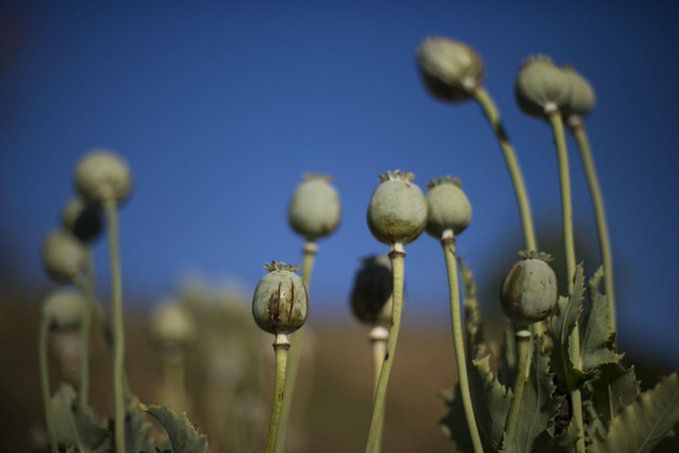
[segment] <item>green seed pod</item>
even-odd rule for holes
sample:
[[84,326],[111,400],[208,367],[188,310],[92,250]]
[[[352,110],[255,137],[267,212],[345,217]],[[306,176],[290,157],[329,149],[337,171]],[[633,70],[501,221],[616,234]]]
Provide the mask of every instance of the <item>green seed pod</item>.
[[337,191],[330,183],[332,177],[313,174],[304,175],[304,180],[295,190],[289,208],[289,221],[293,230],[304,237],[310,242],[333,233],[339,224],[341,216],[340,200]]
[[414,173],[397,171],[387,172],[380,176],[381,183],[372,194],[367,213],[367,221],[372,234],[381,242],[391,245],[399,243],[404,245],[416,239],[423,231],[427,222],[427,203],[419,187],[411,182],[414,178]]
[[393,281],[390,259],[386,256],[371,256],[362,260],[362,265],[356,274],[350,302],[352,311],[358,320],[370,325],[387,325],[391,322]]
[[471,91],[480,85],[484,72],[484,67],[481,57],[470,47],[460,42],[444,37],[429,37],[422,43],[417,53],[420,70],[426,85],[432,95],[442,100],[454,102],[469,99]]
[[84,198],[96,202],[102,202],[109,198],[113,198],[118,202],[124,201],[130,194],[132,189],[132,177],[130,169],[126,161],[118,155],[112,152],[104,150],[96,150],[90,152],[81,159],[77,166],[75,176],[77,189]]
[[83,244],[77,239],[69,233],[65,231],[56,231],[49,234],[44,241],[42,250],[43,264],[47,274],[56,281],[61,282],[66,282],[70,281],[80,273],[85,267],[87,260],[87,253]]
[[472,215],[471,206],[468,199],[463,191],[459,180],[450,176],[445,176],[429,182],[427,195],[428,219],[426,230],[429,234],[437,239],[441,239],[444,231],[451,230],[456,235],[465,230],[471,219]]
[[79,291],[69,288],[61,288],[53,291],[47,296],[43,303],[42,314],[49,324],[51,330],[66,331],[79,329],[85,314],[86,302],[82,295]]
[[522,64],[515,85],[515,94],[518,105],[528,115],[541,117],[550,112],[561,108],[569,101],[571,85],[567,77],[561,69],[554,65],[550,58],[538,55],[527,58]]
[[196,332],[195,322],[187,311],[179,302],[165,302],[153,314],[151,320],[151,332],[156,341],[163,346],[185,346],[190,343],[195,338]]
[[566,103],[563,108],[564,114],[568,117],[574,115],[582,117],[588,114],[594,107],[596,102],[594,90],[589,82],[578,72],[572,66],[562,66],[561,68],[567,79],[570,84],[570,95]]
[[503,309],[508,317],[520,325],[525,325],[545,319],[552,313],[558,298],[558,292],[556,275],[548,263],[552,257],[544,253],[528,252],[522,252],[522,260],[514,265],[503,281],[501,291],[501,300]]
[[88,203],[80,197],[73,197],[65,206],[62,212],[62,226],[74,236],[78,239],[84,242],[89,242],[95,239],[101,231],[102,224],[101,213],[99,206]]
[[294,272],[299,270],[299,266],[289,266],[282,262],[271,261],[273,262],[264,266],[270,272],[261,278],[255,290],[252,309],[254,318],[257,324],[261,329],[274,335],[291,333],[299,329],[306,321],[308,310],[308,298],[306,289],[301,278]]

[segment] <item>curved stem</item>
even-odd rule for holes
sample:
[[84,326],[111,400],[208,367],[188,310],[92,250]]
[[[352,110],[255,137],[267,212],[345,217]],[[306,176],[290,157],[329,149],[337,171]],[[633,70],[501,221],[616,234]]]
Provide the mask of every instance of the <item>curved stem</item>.
[[[566,258],[568,287],[570,296],[573,289],[573,280],[576,268],[572,213],[570,174],[568,156],[565,139],[562,117],[558,110],[554,110],[548,113],[548,117],[553,132],[557,153],[559,172],[562,212],[564,246]],[[585,453],[584,426],[581,395],[579,389],[571,387],[570,391],[573,408],[573,416],[579,431],[576,449],[578,453]],[[571,354],[575,362],[575,367],[580,369],[580,340],[578,323],[576,321],[572,337],[572,349]]]
[[612,332],[616,332],[616,319],[614,285],[613,264],[609,234],[604,203],[599,180],[595,164],[592,155],[587,133],[581,119],[577,118],[576,121],[571,122],[571,131],[576,140],[580,153],[586,176],[590,194],[595,213],[601,257],[604,270],[604,277],[605,293],[608,301],[609,311],[609,327]]
[[459,287],[457,265],[455,254],[455,240],[452,230],[446,230],[443,235],[441,242],[444,253],[448,277],[450,302],[452,335],[458,376],[461,392],[461,396],[470,435],[473,445],[475,453],[483,452],[483,449],[479,433],[474,414],[467,371],[462,326],[459,291]]
[[51,453],[58,453],[58,445],[54,428],[54,423],[51,410],[51,397],[49,377],[48,347],[49,329],[49,319],[43,319],[40,326],[39,335],[39,361],[41,388],[43,398],[46,424],[50,445]]
[[379,444],[378,440],[382,427],[382,422],[384,411],[385,401],[389,378],[395,354],[396,347],[400,326],[403,304],[404,259],[405,255],[402,244],[397,243],[392,245],[391,251],[389,255],[391,260],[393,280],[393,292],[392,319],[387,342],[387,351],[384,357],[376,390],[375,391],[374,401],[369,432],[366,444],[366,453],[375,453]]
[[277,335],[274,344],[275,361],[276,365],[275,376],[275,382],[272,408],[269,425],[266,453],[275,453],[278,434],[280,427],[280,417],[285,398],[285,389],[288,349],[290,348],[290,344],[287,339],[286,335]]
[[522,223],[525,246],[529,251],[537,251],[537,243],[531,207],[521,168],[514,149],[507,136],[503,126],[501,120],[498,110],[491,96],[481,85],[470,91],[481,107],[496,137],[503,155],[513,184]]
[[[382,364],[386,355],[387,345],[389,334],[388,330],[383,325],[377,325],[370,329],[369,337],[374,367],[374,382],[373,393],[376,393],[381,372]],[[382,445],[383,433],[384,414],[380,414],[380,424],[375,451],[380,453]]]
[[[278,438],[276,442],[276,453],[283,453],[286,442],[287,428],[290,416],[293,397],[301,355],[301,347],[304,330],[302,328],[291,335],[291,345],[288,363],[287,378],[285,382],[285,394],[287,395],[282,410]],[[318,250],[318,246],[315,242],[309,241],[304,245],[303,252],[303,256],[302,279],[308,294],[309,294],[312,273],[316,255]]]
[[113,374],[114,396],[114,417],[115,444],[117,453],[125,453],[125,390],[126,386],[124,368],[124,361],[125,347],[122,290],[118,227],[117,206],[116,200],[110,197],[105,200],[104,205],[108,231],[108,240],[110,257],[111,277],[112,314],[114,355]]
[[530,332],[526,330],[521,330],[516,333],[515,337],[517,346],[518,362],[516,380],[511,404],[505,426],[506,438],[511,439],[514,434],[520,411],[523,392],[529,371],[528,369],[529,363],[528,359],[530,346],[529,341],[532,338]]

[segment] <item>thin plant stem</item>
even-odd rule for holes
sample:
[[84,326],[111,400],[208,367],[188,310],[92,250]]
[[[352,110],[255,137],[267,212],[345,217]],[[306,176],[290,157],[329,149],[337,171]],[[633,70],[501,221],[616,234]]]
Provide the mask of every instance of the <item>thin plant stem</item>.
[[512,181],[522,223],[525,246],[529,251],[537,251],[537,243],[530,202],[519,162],[514,149],[505,131],[497,108],[490,94],[481,86],[477,86],[471,92],[475,99],[479,104],[491,127],[496,137],[503,155]]
[[274,344],[275,361],[276,365],[275,374],[275,382],[272,409],[270,418],[267,442],[266,453],[274,453],[276,449],[277,438],[280,427],[280,419],[283,405],[286,397],[285,392],[285,386],[287,367],[288,349],[291,347],[286,335],[277,335]]
[[49,325],[49,320],[44,318],[41,323],[39,333],[39,360],[41,387],[44,405],[45,418],[51,452],[58,453],[58,446],[51,409],[51,398],[49,372],[48,351]]
[[[558,109],[553,109],[547,114],[553,132],[557,153],[559,172],[562,212],[564,246],[566,258],[567,275],[569,295],[573,292],[573,280],[576,269],[576,263],[573,228],[571,190],[569,163],[562,117]],[[573,409],[573,416],[579,431],[575,449],[579,453],[585,453],[584,426],[581,395],[579,389],[571,387],[570,392]],[[581,368],[580,351],[580,340],[578,323],[576,321],[572,337],[571,351],[577,368]]]
[[604,278],[605,292],[609,308],[609,327],[612,332],[616,332],[616,317],[613,264],[609,233],[604,201],[596,168],[591,151],[587,132],[583,123],[579,117],[570,117],[569,122],[572,133],[579,149],[586,176],[591,199],[595,213],[601,257],[604,270]]
[[461,396],[470,435],[475,452],[479,453],[483,452],[481,440],[475,418],[468,379],[461,317],[460,300],[457,264],[455,253],[455,238],[452,230],[446,230],[443,234],[441,242],[444,253],[448,277],[450,302],[452,336],[457,369],[457,373],[461,391]]
[[183,351],[172,348],[163,352],[163,393],[164,399],[170,407],[178,411],[186,411],[185,373],[184,356]]
[[384,411],[387,388],[390,374],[395,354],[396,346],[400,327],[403,303],[404,260],[405,252],[401,243],[395,243],[392,246],[389,256],[391,261],[393,280],[393,292],[392,319],[387,342],[387,351],[384,357],[377,386],[375,392],[369,432],[366,444],[366,453],[376,453],[379,445],[378,440],[380,436]]
[[[369,337],[374,367],[374,380],[373,393],[376,394],[383,362],[386,354],[387,342],[389,335],[387,328],[381,325],[377,325],[370,329]],[[380,452],[382,447],[383,435],[384,414],[381,414],[380,426],[377,441],[376,452]]]
[[115,443],[117,453],[125,453],[125,407],[126,381],[124,367],[124,361],[125,347],[121,272],[118,225],[117,204],[115,198],[109,197],[104,202],[105,212],[108,230],[108,238],[111,273],[111,287],[114,361],[113,367],[114,403],[114,421]]
[[514,434],[519,417],[523,392],[529,371],[529,356],[531,333],[527,330],[521,330],[516,333],[515,337],[517,346],[518,361],[515,385],[514,387],[513,396],[505,426],[506,438],[511,439]]
[[90,342],[93,310],[96,304],[94,297],[94,261],[91,247],[88,247],[87,252],[88,258],[87,263],[86,276],[87,284],[86,288],[81,288],[85,301],[86,301],[81,329],[80,372],[80,401],[84,406],[88,406],[89,394],[89,362],[90,350],[89,346]]
[[[276,444],[276,453],[282,453],[285,447],[288,426],[293,398],[301,356],[301,348],[304,329],[303,328],[290,335],[291,341],[291,345],[289,354],[287,376],[285,383],[285,394],[287,395],[281,412],[280,427]],[[309,294],[312,274],[318,247],[315,242],[309,241],[304,245],[303,250],[302,280],[307,291]]]

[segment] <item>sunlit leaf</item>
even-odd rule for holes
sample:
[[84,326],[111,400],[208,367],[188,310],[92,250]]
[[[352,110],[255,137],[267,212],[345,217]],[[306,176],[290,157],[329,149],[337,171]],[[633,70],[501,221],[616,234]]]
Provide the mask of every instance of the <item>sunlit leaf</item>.
[[675,372],[669,376],[662,379],[653,389],[643,393],[616,415],[610,423],[606,438],[595,438],[591,450],[598,453],[625,453],[629,452],[640,453],[651,452],[655,446],[668,436],[673,434],[673,428],[679,421],[679,380]]
[[202,453],[206,451],[207,445],[207,440],[205,436],[199,433],[195,426],[190,422],[185,413],[177,414],[166,406],[147,406],[145,411],[157,419],[164,427],[168,435],[173,453]]

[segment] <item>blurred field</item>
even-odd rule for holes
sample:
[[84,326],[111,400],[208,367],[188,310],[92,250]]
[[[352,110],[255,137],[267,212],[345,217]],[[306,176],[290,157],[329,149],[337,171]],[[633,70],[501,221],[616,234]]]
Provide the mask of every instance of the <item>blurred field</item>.
[[[320,320],[314,323],[314,333],[309,337],[314,345],[313,362],[303,362],[298,398],[308,400],[307,409],[300,415],[299,406],[295,418],[304,417],[303,429],[298,423],[289,444],[291,452],[362,452],[369,421],[372,382],[370,358],[366,340],[366,330],[355,324],[331,325],[326,321]],[[450,386],[453,366],[449,332],[441,326],[407,321],[402,332],[388,397],[384,452],[443,452],[454,450],[437,428],[436,422],[443,414],[443,406],[437,396],[438,390]],[[0,307],[0,425],[0,452],[33,452],[31,445],[31,431],[41,426],[42,410],[39,388],[36,350],[37,314],[36,305],[1,302]],[[145,315],[138,313],[127,316],[127,362],[132,389],[146,403],[157,402],[160,374],[160,360],[145,332]],[[110,356],[100,336],[95,336],[92,361],[93,404],[100,413],[111,413]],[[201,391],[201,378],[190,364],[187,373],[188,385],[194,395]],[[644,378],[662,371],[648,365],[639,365],[640,373]],[[205,424],[197,409],[189,416],[205,432]],[[663,451],[678,451],[676,438],[663,443]],[[262,348],[266,349],[265,359],[271,358],[268,336],[262,335]],[[53,388],[61,373],[53,359],[52,376]],[[268,417],[269,402],[266,398],[265,412]],[[265,388],[271,388],[267,380]]]

